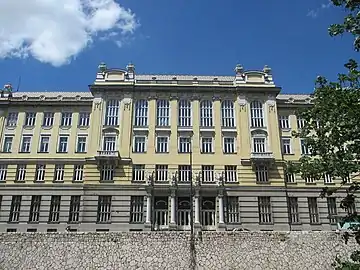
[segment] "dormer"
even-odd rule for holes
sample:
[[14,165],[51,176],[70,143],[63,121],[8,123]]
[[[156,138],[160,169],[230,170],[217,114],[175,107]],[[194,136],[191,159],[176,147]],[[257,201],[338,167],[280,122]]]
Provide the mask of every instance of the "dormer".
[[96,83],[105,82],[125,82],[134,81],[135,79],[135,68],[133,64],[131,64],[131,63],[127,65],[126,70],[122,69],[112,69],[108,68],[106,64],[102,62],[98,67],[98,71],[96,76],[95,85]]
[[274,84],[271,72],[271,68],[269,68],[266,64],[264,67],[262,71],[244,71],[244,69],[241,65],[237,65],[235,68],[236,77],[235,78],[235,85],[240,84],[261,85],[274,85]]

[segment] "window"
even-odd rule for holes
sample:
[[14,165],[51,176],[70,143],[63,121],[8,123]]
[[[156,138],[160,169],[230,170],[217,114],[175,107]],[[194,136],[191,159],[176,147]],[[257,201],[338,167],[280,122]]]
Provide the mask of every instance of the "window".
[[191,127],[192,125],[192,111],[191,102],[188,100],[179,100],[178,105],[178,123],[179,127]]
[[264,127],[264,119],[263,104],[259,101],[253,101],[250,103],[251,119],[251,127]]
[[211,137],[201,137],[201,153],[213,153],[213,138]]
[[69,223],[77,223],[79,222],[80,212],[80,206],[81,196],[77,195],[73,196],[72,195],[70,199],[69,216]]
[[214,174],[214,166],[212,165],[202,165],[202,172],[201,170],[202,176],[202,181],[205,182],[213,182],[215,181]]
[[235,143],[235,137],[223,137],[223,151],[225,154],[229,154],[234,153],[236,152]]
[[48,233],[53,233],[57,232],[57,229],[50,228],[48,229],[47,230]]
[[102,223],[106,223],[111,222],[111,196],[99,196],[98,199],[98,205],[97,222]]
[[253,138],[253,152],[256,153],[265,153],[266,151],[266,139],[264,138]]
[[25,153],[30,153],[31,149],[31,141],[32,137],[29,135],[23,135],[22,140],[20,152]]
[[90,124],[90,113],[88,112],[80,112],[79,115],[79,119],[78,126],[81,127],[88,127]]
[[167,181],[168,179],[168,165],[156,165],[155,170],[155,180],[158,181]]
[[72,113],[70,112],[63,112],[61,115],[61,126],[71,126],[72,122]]
[[237,178],[237,166],[235,165],[225,165],[224,169],[225,173],[225,182],[229,183],[233,183],[238,181]]
[[285,175],[285,179],[287,183],[294,183],[296,182],[296,178],[295,174],[291,173],[286,173]]
[[12,151],[13,136],[5,135],[4,139],[3,152],[6,153],[11,153]]
[[116,149],[116,136],[104,136],[103,139],[103,150],[106,151],[115,151]]
[[83,181],[84,171],[84,165],[74,165],[73,180],[74,181]]
[[54,113],[52,112],[44,112],[43,115],[43,121],[42,126],[45,127],[49,127],[53,126],[54,120]]
[[329,174],[324,174],[323,177],[325,185],[326,184],[333,183],[333,177]]
[[67,153],[68,151],[68,136],[61,136],[59,137],[58,152],[61,153]]
[[305,120],[298,116],[297,119],[297,128],[300,129],[304,128],[305,124]]
[[20,213],[21,205],[22,196],[20,195],[14,195],[13,197],[12,195],[12,200],[10,209],[9,222],[19,222]]
[[178,152],[181,153],[190,153],[191,151],[191,137],[187,137],[181,136],[178,141],[179,145],[178,146]]
[[16,112],[12,112],[8,113],[7,119],[6,126],[11,127],[13,127],[17,125],[18,115],[18,113]]
[[231,100],[224,100],[221,104],[221,108],[222,126],[224,128],[231,128],[235,127],[235,123],[234,106],[234,102]]
[[296,224],[300,223],[299,213],[298,202],[298,198],[296,197],[289,197],[288,200],[288,207],[290,222],[292,224]]
[[313,176],[305,176],[305,180],[304,178],[305,182],[306,183],[315,183],[315,179],[316,180]]
[[283,155],[284,154],[291,154],[292,150],[291,152],[291,139],[289,138],[282,138],[281,140],[282,146]]
[[169,137],[163,136],[157,136],[156,141],[156,152],[159,153],[168,153],[168,149]]
[[17,165],[16,177],[16,181],[25,181],[26,171],[26,165],[24,164],[21,164]]
[[42,153],[47,153],[49,152],[49,148],[50,136],[45,135],[41,135],[40,139],[39,152]]
[[54,196],[51,196],[50,208],[49,217],[49,223],[54,223],[59,222],[60,216],[60,210],[61,200],[61,196],[56,195],[52,195]]
[[141,164],[142,165],[138,164],[137,165],[133,165],[132,178],[133,181],[145,181],[145,165]]
[[351,215],[357,212],[356,209],[356,207],[355,202],[352,202],[347,208],[346,210],[348,215]]
[[0,164],[0,181],[6,181],[7,173],[8,165],[6,164]]
[[118,123],[119,110],[120,104],[119,100],[108,100],[106,103],[105,122],[105,126],[116,126],[120,123]]
[[319,223],[319,216],[317,202],[317,198],[315,197],[310,197],[308,198],[309,216],[310,220],[310,224],[315,224]]
[[86,146],[87,136],[78,136],[77,139],[77,145],[76,152],[79,153],[85,153],[86,151]]
[[280,129],[290,129],[290,126],[289,115],[280,115],[279,118],[279,123]]
[[147,139],[146,136],[135,136],[134,139],[134,143],[133,152],[136,153],[145,153],[146,151],[146,143]]
[[226,222],[231,224],[234,223],[239,223],[240,221],[240,215],[239,202],[239,198],[235,196],[229,196],[227,197],[226,198]]
[[26,113],[25,114],[25,119],[24,126],[33,126],[35,125],[36,117],[36,113],[34,112],[28,112]]
[[209,100],[205,100],[200,102],[200,127],[213,127],[213,102]]
[[330,224],[335,224],[337,223],[336,216],[337,214],[336,199],[335,197],[328,197],[327,200],[328,212],[329,216],[329,220]]
[[157,100],[157,126],[162,126],[162,127],[166,126],[170,126],[170,105],[169,100]]
[[267,224],[272,223],[272,216],[271,201],[270,197],[266,197],[258,197],[258,201],[259,217],[259,223],[262,224]]
[[304,155],[310,155],[311,153],[310,149],[309,148],[306,144],[306,143],[305,139],[300,139],[301,154]]
[[100,181],[113,181],[114,179],[115,169],[114,165],[104,165],[101,167],[100,176]]
[[256,181],[261,183],[262,182],[267,182],[269,181],[268,176],[268,167],[264,165],[258,165],[255,167]]
[[144,200],[143,196],[131,196],[130,213],[130,223],[142,223],[143,221]]
[[36,166],[35,177],[35,181],[44,181],[45,179],[45,175],[46,165],[44,164],[39,164],[37,165]]
[[65,167],[64,164],[57,164],[55,166],[54,175],[54,179],[55,183],[57,181],[64,181],[64,171]]
[[33,196],[32,196],[30,208],[29,218],[29,222],[39,222],[40,215],[41,197],[40,195],[35,195]]
[[147,124],[148,116],[148,101],[146,100],[137,100],[135,103],[134,126],[141,127],[147,127],[148,123]]
[[178,178],[179,182],[189,182],[191,178],[191,165],[179,165],[178,168]]
[[18,232],[17,231],[17,229],[15,228],[9,228],[5,231],[8,233]]

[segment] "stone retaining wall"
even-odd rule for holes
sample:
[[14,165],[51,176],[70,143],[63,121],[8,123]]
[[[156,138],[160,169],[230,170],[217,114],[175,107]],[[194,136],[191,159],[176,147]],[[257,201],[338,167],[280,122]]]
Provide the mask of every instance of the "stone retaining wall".
[[183,232],[129,232],[125,233],[7,233],[0,234],[0,270],[55,269],[150,269],[185,269],[219,269],[223,270],[232,269],[332,269],[331,265],[336,255],[345,256],[357,247],[352,240],[347,246],[338,234],[331,232],[293,232],[289,233],[277,232],[205,232],[195,236],[194,242],[190,241],[190,234]]

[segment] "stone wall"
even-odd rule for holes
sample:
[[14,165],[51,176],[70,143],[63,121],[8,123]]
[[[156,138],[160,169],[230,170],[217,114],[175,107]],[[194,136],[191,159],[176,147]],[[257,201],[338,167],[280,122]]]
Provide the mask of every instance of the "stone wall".
[[336,255],[347,256],[357,245],[352,241],[346,246],[340,235],[332,232],[293,232],[289,233],[271,232],[204,232],[195,236],[195,240],[191,242],[189,233],[181,232],[130,232],[126,233],[7,233],[0,234],[0,270],[55,269],[162,269],[219,269],[223,270],[230,269],[332,269],[331,265]]

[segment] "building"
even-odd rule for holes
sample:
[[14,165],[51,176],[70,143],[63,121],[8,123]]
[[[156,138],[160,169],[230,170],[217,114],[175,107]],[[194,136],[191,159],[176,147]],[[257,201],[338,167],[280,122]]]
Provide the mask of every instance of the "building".
[[9,96],[3,93],[0,102],[1,153],[0,158],[0,231],[90,231],[189,230],[192,223],[194,230],[331,230],[337,228],[331,215],[342,214],[337,198],[319,199],[321,187],[336,185],[336,180],[326,176],[322,181],[303,179],[298,175],[285,175],[284,161],[297,159],[308,151],[299,139],[291,137],[291,131],[301,127],[303,121],[296,117],[296,110],[311,103],[310,95],[280,95],[280,87],[275,85],[270,68],[266,66],[262,71],[245,71],[240,65],[236,66],[234,76],[136,75],[134,66],[130,63],[125,70],[108,68],[102,63],[89,92],[16,92]]

